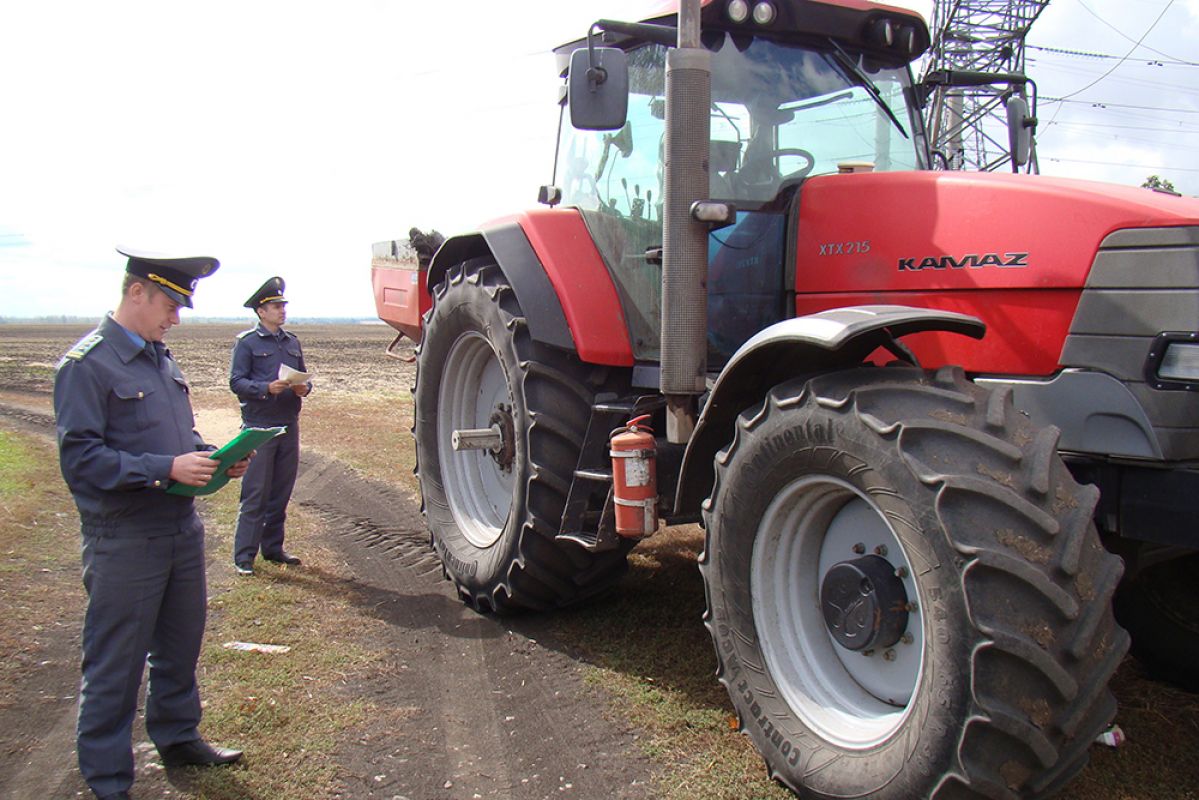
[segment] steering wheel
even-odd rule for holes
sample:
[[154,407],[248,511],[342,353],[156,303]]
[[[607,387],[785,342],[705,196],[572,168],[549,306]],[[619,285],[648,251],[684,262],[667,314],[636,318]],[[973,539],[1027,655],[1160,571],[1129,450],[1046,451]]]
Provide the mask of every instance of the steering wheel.
[[[806,177],[817,165],[817,161],[811,153],[801,148],[777,148],[769,150],[764,150],[750,156],[736,173],[736,181],[746,193],[751,193],[777,186],[783,182]],[[775,174],[775,159],[788,157],[802,158],[805,163],[802,167],[784,175]]]
[[800,158],[807,163],[794,172],[779,176],[779,180],[787,181],[797,178],[805,178],[817,165],[817,161],[811,153],[801,148],[779,148],[768,152],[763,157],[763,162],[772,161],[776,158],[784,158],[791,157]]

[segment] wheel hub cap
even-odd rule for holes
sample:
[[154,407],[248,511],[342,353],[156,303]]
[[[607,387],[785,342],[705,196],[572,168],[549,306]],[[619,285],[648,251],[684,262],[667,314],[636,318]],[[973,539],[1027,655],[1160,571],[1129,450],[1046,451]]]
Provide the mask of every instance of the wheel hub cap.
[[825,574],[821,589],[821,608],[828,630],[836,642],[849,650],[860,651],[881,647],[890,647],[899,641],[908,625],[908,600],[904,586],[890,562],[878,555],[867,555],[859,558],[838,563]]

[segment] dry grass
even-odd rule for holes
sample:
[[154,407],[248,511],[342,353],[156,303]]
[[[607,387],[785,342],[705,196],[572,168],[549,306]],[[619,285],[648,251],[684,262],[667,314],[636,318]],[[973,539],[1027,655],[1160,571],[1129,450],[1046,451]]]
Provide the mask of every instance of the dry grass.
[[[206,705],[204,729],[209,738],[246,749],[246,766],[230,770],[196,770],[189,788],[201,797],[220,798],[260,797],[305,799],[332,796],[338,775],[338,765],[328,757],[335,747],[376,710],[370,704],[348,696],[345,687],[365,673],[380,656],[367,645],[378,622],[357,611],[347,590],[341,588],[339,560],[321,542],[321,521],[293,506],[288,519],[288,548],[303,554],[305,564],[299,568],[274,565],[258,561],[254,578],[237,577],[231,567],[232,535],[236,518],[236,487],[216,494],[204,505],[210,560],[210,617],[201,664],[201,682]],[[272,654],[226,649],[223,644],[234,641],[290,646],[288,653]]]
[[559,635],[579,648],[592,665],[587,680],[613,694],[613,710],[643,731],[640,741],[644,751],[664,767],[655,789],[664,800],[687,800],[698,797],[734,800],[793,797],[787,791],[767,778],[759,756],[747,737],[736,732],[736,719],[725,690],[715,680],[716,661],[712,643],[701,621],[705,603],[702,581],[695,560],[704,540],[697,525],[667,529],[639,545],[630,556],[630,571],[617,592],[598,602],[561,614],[557,628]]
[[[240,799],[248,796],[300,800],[333,795],[340,769],[328,754],[370,716],[388,712],[349,695],[346,688],[371,670],[382,654],[370,647],[382,622],[358,611],[346,586],[353,577],[322,543],[321,521],[294,506],[289,516],[289,546],[305,556],[303,568],[260,564],[256,578],[240,579],[231,571],[231,542],[238,501],[235,483],[200,504],[208,535],[210,613],[199,673],[205,708],[202,730],[213,741],[246,749],[246,765],[226,770],[187,770],[167,783],[160,770],[143,770],[138,777],[137,789],[146,796],[156,788],[182,798]],[[59,472],[54,444],[45,437],[0,430],[0,556],[0,601],[6,612],[0,616],[0,710],[9,707],[52,644],[62,649],[63,620],[78,621],[87,602],[79,581],[78,517]],[[276,655],[228,650],[222,645],[230,640],[290,645],[291,652]],[[74,693],[78,674],[73,671],[61,694]],[[76,661],[78,642],[72,642],[70,660]]]
[[410,431],[412,420],[412,404],[410,392],[399,393],[375,393],[363,395],[341,395],[326,403],[324,398],[316,397],[306,406],[302,420],[301,436],[304,446],[340,460],[369,477],[401,486],[414,494],[418,487],[412,470],[415,460],[414,444]]
[[83,604],[83,592],[79,580],[77,519],[74,506],[59,474],[54,445],[39,437],[0,430],[0,561],[0,605],[5,611],[0,617],[0,708],[8,705],[19,679],[42,660],[70,613]]

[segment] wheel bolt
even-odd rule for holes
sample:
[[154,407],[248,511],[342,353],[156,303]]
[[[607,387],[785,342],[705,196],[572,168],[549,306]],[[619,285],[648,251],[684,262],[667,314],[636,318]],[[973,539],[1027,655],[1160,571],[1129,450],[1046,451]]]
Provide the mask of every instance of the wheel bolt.
[[862,650],[862,655],[869,658],[873,656],[875,651],[872,649],[868,649],[863,651]]
[[853,544],[852,551],[856,554],[864,554],[866,549],[865,545],[861,543]]
[[913,635],[909,632],[905,632],[901,638],[901,642],[906,645],[910,645],[913,643],[914,639]]
[[892,649],[887,649],[883,656],[884,660],[890,662],[896,660],[896,652]]
[[908,612],[912,612],[916,611],[917,607],[916,603],[910,602],[906,604],[905,608]]
[[875,554],[885,557],[888,553],[888,548],[884,545],[879,545],[874,549]]
[[908,569],[904,566],[899,566],[895,571],[895,576],[901,579],[907,578],[908,574]]

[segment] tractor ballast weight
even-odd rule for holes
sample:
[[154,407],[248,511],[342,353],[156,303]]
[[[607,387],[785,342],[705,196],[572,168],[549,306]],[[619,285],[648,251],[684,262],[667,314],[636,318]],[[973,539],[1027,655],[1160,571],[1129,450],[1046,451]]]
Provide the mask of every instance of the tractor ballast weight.
[[[556,608],[615,587],[636,538],[618,535],[610,435],[647,416],[657,447],[634,447],[656,466],[657,512],[667,524],[702,520],[706,531],[701,563],[720,680],[773,777],[804,796],[898,800],[915,797],[1047,796],[1085,765],[1088,745],[1116,713],[1107,682],[1130,644],[1111,607],[1134,630],[1133,648],[1155,669],[1193,687],[1199,655],[1194,609],[1199,499],[1199,201],[1135,189],[1030,176],[934,172],[918,108],[932,87],[916,85],[908,65],[929,46],[928,29],[917,13],[863,0],[695,0],[656,3],[638,23],[598,21],[586,39],[558,48],[564,91],[554,184],[540,190],[546,209],[520,212],[446,241],[419,280],[376,263],[374,282],[381,317],[405,333],[421,310],[414,404],[417,474],[434,547],[462,599],[481,612]],[[570,125],[572,108],[618,86],[629,102],[609,96]],[[947,77],[943,80],[1019,83],[1020,75]]]

